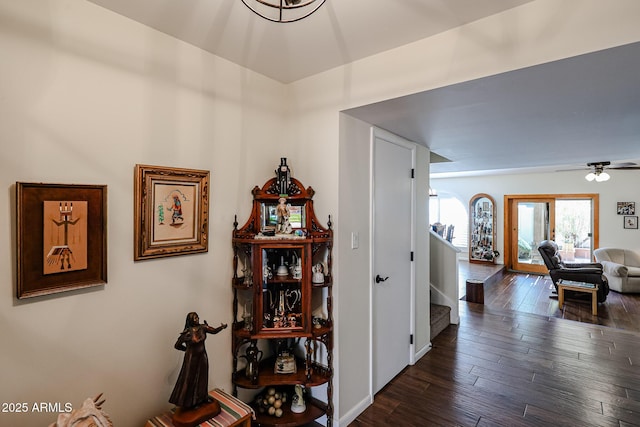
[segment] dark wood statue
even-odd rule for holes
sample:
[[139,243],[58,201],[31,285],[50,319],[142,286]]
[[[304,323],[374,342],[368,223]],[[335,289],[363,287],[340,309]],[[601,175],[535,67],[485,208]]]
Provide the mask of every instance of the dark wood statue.
[[206,334],[216,334],[227,327],[225,323],[215,328],[208,325],[205,320],[203,324],[199,323],[198,313],[192,312],[187,315],[184,329],[173,346],[178,350],[185,352],[182,367],[169,401],[178,407],[173,417],[174,424],[179,427],[185,427],[194,426],[217,415],[220,411],[220,405],[208,395],[208,374],[209,364],[205,346]]

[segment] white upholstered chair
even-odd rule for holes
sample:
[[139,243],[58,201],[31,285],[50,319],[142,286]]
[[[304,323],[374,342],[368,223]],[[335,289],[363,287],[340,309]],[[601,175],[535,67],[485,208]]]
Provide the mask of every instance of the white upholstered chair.
[[597,261],[603,265],[603,272],[608,280],[610,289],[622,293],[640,293],[640,253],[628,249],[610,248],[599,248],[594,251],[594,255]]

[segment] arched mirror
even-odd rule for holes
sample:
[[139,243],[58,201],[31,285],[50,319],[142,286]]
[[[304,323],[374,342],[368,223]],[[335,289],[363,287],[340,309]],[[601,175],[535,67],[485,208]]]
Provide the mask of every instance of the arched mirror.
[[469,204],[469,261],[480,263],[486,262],[495,263],[498,254],[495,248],[495,203],[493,198],[487,194],[481,193],[472,197]]

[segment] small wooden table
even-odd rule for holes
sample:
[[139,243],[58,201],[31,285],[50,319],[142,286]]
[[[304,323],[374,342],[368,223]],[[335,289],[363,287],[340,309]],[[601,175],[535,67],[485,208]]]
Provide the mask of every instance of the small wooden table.
[[[254,411],[250,406],[220,389],[214,389],[208,393],[220,403],[221,411],[217,416],[199,425],[201,427],[250,427],[252,419],[255,418]],[[173,427],[172,418],[172,411],[168,411],[160,415],[149,419],[144,427]]]
[[567,290],[578,292],[591,293],[592,305],[592,314],[597,317],[597,293],[599,289],[598,285],[581,282],[567,281],[561,281],[557,283],[558,295],[558,304],[560,309],[562,308],[564,301],[564,292]]

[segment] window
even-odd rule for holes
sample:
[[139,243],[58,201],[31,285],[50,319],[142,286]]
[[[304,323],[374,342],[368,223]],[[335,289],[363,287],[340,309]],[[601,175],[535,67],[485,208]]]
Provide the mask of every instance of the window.
[[438,197],[429,197],[429,224],[440,223],[446,226],[453,225],[454,230],[452,243],[457,247],[467,247],[468,241],[468,221],[467,206],[452,194],[438,191]]

